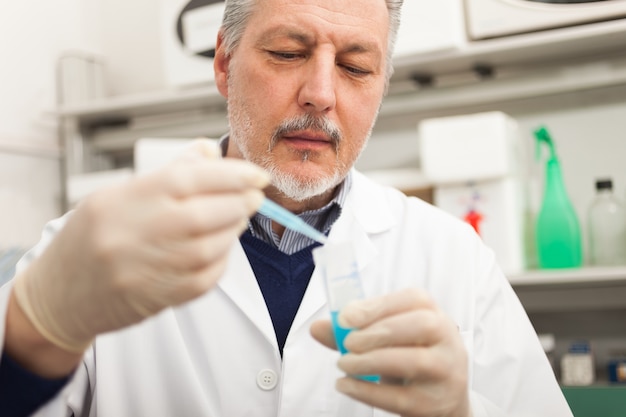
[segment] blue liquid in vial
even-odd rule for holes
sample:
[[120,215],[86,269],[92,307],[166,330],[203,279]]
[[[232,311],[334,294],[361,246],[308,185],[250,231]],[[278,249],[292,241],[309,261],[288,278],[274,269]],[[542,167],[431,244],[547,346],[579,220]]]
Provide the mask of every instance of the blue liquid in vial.
[[[351,328],[347,328],[340,326],[338,322],[339,311],[331,311],[331,319],[333,330],[334,335],[336,343],[338,349],[342,355],[348,352],[344,345],[344,340],[346,337],[352,330]],[[355,375],[354,377],[358,378],[365,381],[377,383],[380,381],[380,377],[377,375]]]

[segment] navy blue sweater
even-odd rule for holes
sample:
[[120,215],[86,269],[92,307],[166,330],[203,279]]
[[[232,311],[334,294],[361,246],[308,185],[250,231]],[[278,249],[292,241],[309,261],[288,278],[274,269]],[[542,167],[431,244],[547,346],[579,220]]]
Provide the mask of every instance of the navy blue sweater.
[[254,237],[247,231],[242,235],[240,240],[250,263],[266,303],[274,328],[281,357],[289,331],[307,287],[314,268],[312,249],[320,245],[316,243],[290,255],[284,253],[260,239]]
[[0,361],[0,416],[5,417],[23,417],[31,415],[38,408],[58,393],[68,381],[70,377],[52,380],[43,378],[26,370],[5,354]]

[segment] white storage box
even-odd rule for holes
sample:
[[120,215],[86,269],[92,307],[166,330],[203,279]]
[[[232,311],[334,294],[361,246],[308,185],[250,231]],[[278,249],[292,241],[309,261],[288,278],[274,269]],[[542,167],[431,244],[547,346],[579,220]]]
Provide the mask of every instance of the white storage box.
[[402,18],[394,51],[394,58],[457,49],[461,48],[466,42],[462,0],[405,0],[402,7]]
[[142,138],[136,141],[134,148],[134,169],[136,174],[143,174],[155,170],[164,166],[178,157],[194,142],[199,139],[212,142],[218,147],[219,139],[209,138]]
[[137,174],[149,172],[164,166],[181,154],[184,150],[193,140],[189,138],[142,138],[137,140],[134,146],[134,169]]
[[501,112],[489,112],[461,116],[427,119],[419,123],[420,158],[423,172],[430,181],[437,184],[462,183],[494,179],[516,173],[518,162],[517,126],[515,120]]

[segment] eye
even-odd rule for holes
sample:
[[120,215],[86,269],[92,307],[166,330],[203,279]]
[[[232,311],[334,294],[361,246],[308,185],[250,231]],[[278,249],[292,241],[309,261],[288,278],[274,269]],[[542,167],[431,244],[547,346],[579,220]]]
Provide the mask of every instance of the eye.
[[292,52],[272,51],[268,51],[270,55],[271,55],[275,58],[282,60],[294,60],[299,58],[303,56],[303,55],[298,53]]
[[352,75],[357,76],[363,76],[371,74],[371,71],[365,70],[353,66],[342,64],[344,65],[339,65],[342,67],[348,72]]

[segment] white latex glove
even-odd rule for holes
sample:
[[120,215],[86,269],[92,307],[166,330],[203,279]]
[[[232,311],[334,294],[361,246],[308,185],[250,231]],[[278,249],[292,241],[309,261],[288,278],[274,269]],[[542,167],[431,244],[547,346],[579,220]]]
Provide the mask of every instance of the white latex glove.
[[[456,326],[435,304],[432,299],[420,290],[410,289],[376,298],[352,302],[341,311],[338,321],[342,327],[356,328],[343,341],[349,352],[338,360],[338,367],[349,375],[381,375],[381,383],[377,384],[350,377],[339,378],[336,386],[339,391],[357,400],[405,417],[467,417],[471,415],[469,404],[467,354]],[[311,333],[318,341],[331,348],[336,348],[329,321],[316,321],[311,328]]]
[[168,307],[183,303],[203,294],[214,286],[224,270],[229,250],[247,224],[249,216],[259,207],[263,198],[262,188],[268,184],[268,175],[259,168],[242,160],[209,158],[214,149],[199,143],[176,161],[161,169],[91,195],[82,202],[44,253],[16,278],[14,289],[17,301],[37,330],[50,341],[68,351],[83,352],[97,334],[122,328],[140,321]]

